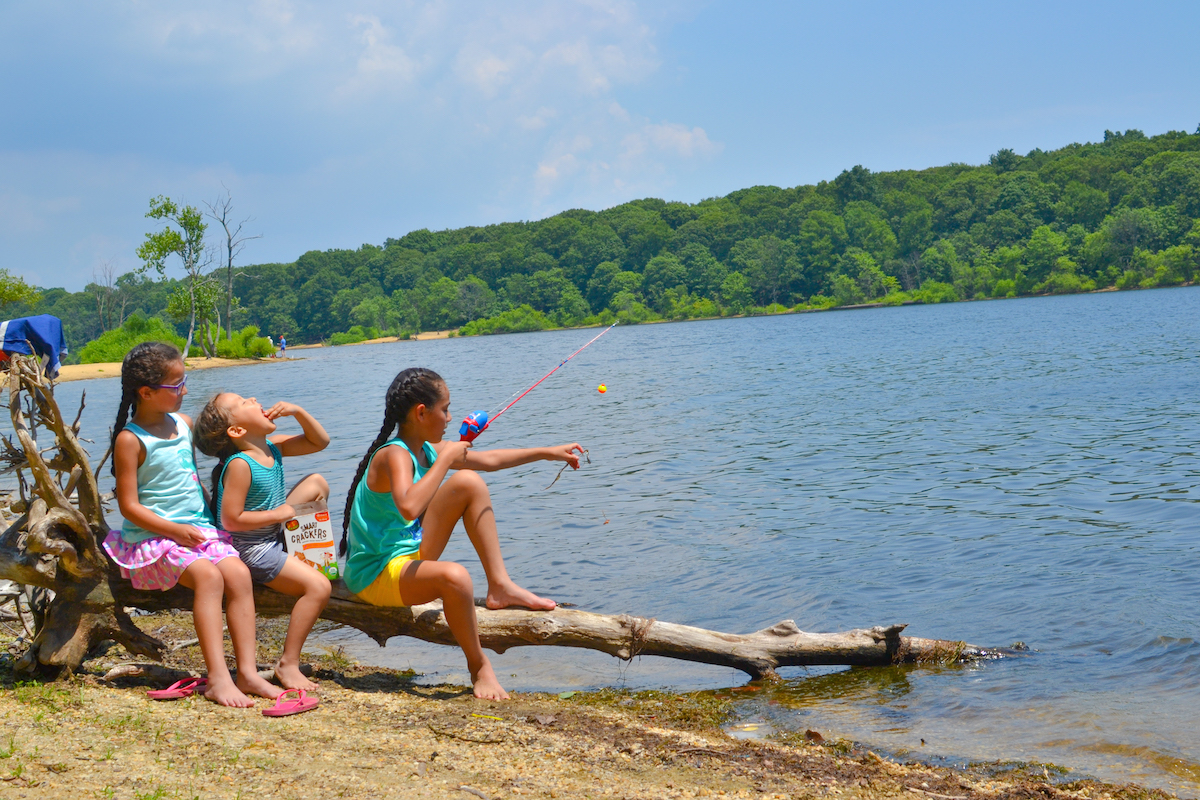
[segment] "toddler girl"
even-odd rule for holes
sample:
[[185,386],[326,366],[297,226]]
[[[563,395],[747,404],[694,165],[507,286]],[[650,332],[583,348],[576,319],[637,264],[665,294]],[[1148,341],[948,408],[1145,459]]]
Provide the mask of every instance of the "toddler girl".
[[[124,358],[121,375],[122,395],[113,435],[113,467],[118,505],[125,521],[120,532],[110,532],[103,543],[106,550],[137,590],[167,590],[180,583],[194,591],[194,624],[208,672],[205,697],[226,706],[247,707],[254,705],[246,693],[275,698],[282,691],[258,675],[255,657],[255,614],[251,576],[225,533],[216,529],[203,496],[192,452],[190,418],[177,412],[187,391],[185,368],[180,352],[172,344],[153,342],[136,345]],[[236,683],[227,669],[223,647],[222,596],[226,601],[226,615],[237,666]]]
[[[322,476],[314,474],[305,477],[289,492],[285,492],[283,458],[315,453],[325,448],[330,440],[325,430],[304,408],[280,401],[266,411],[255,399],[224,391],[209,401],[196,419],[196,446],[201,452],[221,459],[213,471],[213,514],[223,529],[230,532],[233,544],[249,569],[252,579],[284,594],[299,598],[293,608],[282,655],[274,670],[281,684],[290,689],[315,690],[317,685],[300,674],[300,660],[303,643],[330,598],[331,583],[322,573],[287,555],[281,525],[295,515],[294,505],[328,498],[328,484]],[[276,434],[275,419],[292,415],[301,425],[302,435]]]

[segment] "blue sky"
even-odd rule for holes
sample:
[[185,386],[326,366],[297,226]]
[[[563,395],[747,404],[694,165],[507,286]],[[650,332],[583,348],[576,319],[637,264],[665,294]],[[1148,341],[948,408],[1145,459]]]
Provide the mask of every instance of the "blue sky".
[[143,217],[150,197],[161,194],[199,206],[230,190],[236,214],[253,217],[243,262],[291,261],[306,250],[377,244],[408,231],[541,218],[572,207],[599,209],[648,195],[692,202],[758,184],[789,186],[829,179],[857,163],[876,171],[985,160],[1003,146],[1022,152],[1101,138],[1105,129],[1196,130],[1200,122],[1200,60],[1194,55],[1200,3],[952,3],[656,2],[366,2],[69,2],[8,0],[0,10],[0,266],[42,285],[81,289],[106,262],[123,272],[139,265],[134,251],[152,225]]

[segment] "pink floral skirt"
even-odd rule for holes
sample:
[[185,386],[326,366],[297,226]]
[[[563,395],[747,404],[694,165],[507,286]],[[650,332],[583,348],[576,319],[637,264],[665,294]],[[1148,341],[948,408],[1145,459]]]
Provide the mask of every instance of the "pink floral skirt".
[[166,537],[155,537],[131,544],[124,540],[119,531],[110,531],[103,543],[104,548],[120,568],[121,575],[131,581],[134,588],[141,590],[168,590],[174,587],[185,570],[197,559],[206,559],[215,563],[229,557],[238,558],[238,553],[226,532],[198,525],[197,529],[209,537],[199,545],[194,547],[184,546]]

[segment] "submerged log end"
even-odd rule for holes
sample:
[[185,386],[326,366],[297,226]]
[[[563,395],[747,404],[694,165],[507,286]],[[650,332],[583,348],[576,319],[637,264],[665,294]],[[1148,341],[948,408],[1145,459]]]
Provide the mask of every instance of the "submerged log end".
[[900,646],[893,658],[893,663],[948,664],[998,659],[1021,654],[1019,650],[1000,648],[985,648],[962,641],[939,640],[914,637],[900,637]]

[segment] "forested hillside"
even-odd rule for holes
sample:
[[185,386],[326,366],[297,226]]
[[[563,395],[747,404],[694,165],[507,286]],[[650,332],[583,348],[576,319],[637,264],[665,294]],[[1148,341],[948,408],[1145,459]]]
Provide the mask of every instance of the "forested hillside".
[[[599,322],[619,315],[630,321],[783,311],[787,309],[878,302],[927,302],[1181,284],[1196,279],[1200,251],[1200,134],[1173,132],[1151,137],[1132,130],[1105,134],[1103,141],[1020,155],[1003,149],[982,166],[954,164],[917,171],[873,172],[856,165],[831,181],[791,188],[756,186],[692,204],[645,198],[602,211],[570,210],[544,220],[437,231],[422,230],[355,250],[308,251],[292,263],[245,266],[234,282],[236,328],[250,323],[276,337],[284,333],[293,341],[353,340],[381,332],[403,333],[463,326],[464,334]],[[47,289],[33,312],[59,315],[75,348],[132,314],[164,316],[174,284],[126,274],[111,287],[91,286],[81,294]]]

